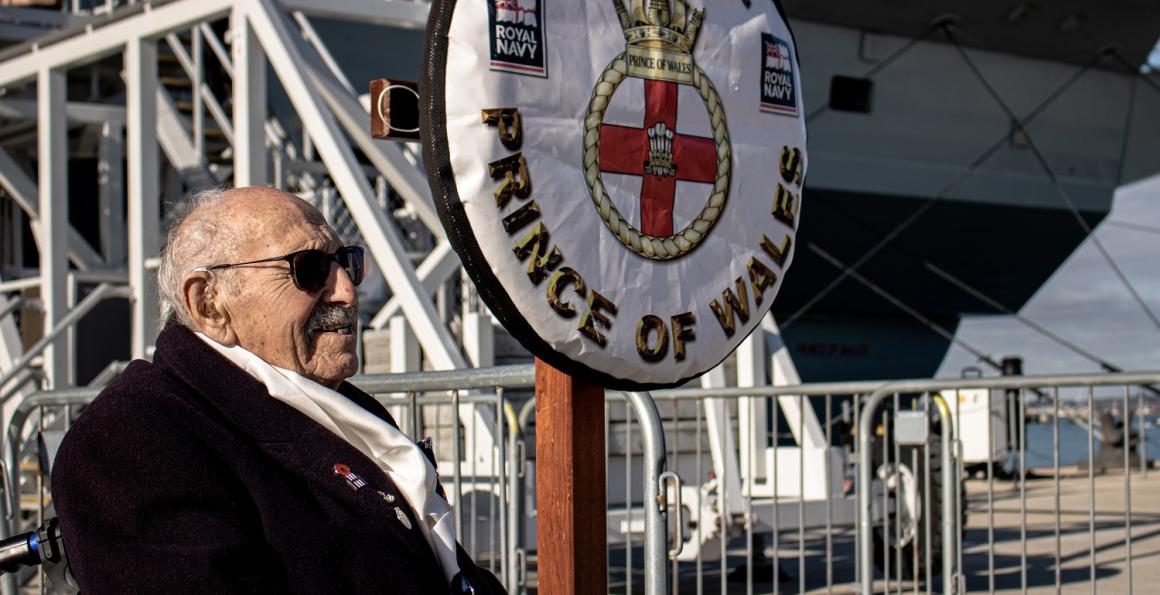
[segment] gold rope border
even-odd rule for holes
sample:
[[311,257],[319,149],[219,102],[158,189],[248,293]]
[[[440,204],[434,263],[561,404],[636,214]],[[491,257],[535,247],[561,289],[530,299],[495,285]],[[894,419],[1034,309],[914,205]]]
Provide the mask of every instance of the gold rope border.
[[644,234],[627,222],[610,199],[602,180],[599,163],[600,128],[611,97],[624,79],[628,76],[625,54],[621,53],[609,63],[595,86],[585,119],[584,150],[584,170],[591,197],[604,222],[621,243],[633,251],[647,258],[664,261],[680,257],[694,249],[719,219],[727,199],[731,180],[731,147],[723,106],[715,87],[698,65],[694,64],[693,84],[708,108],[717,150],[716,180],[708,202],[692,222],[674,235],[665,237]]

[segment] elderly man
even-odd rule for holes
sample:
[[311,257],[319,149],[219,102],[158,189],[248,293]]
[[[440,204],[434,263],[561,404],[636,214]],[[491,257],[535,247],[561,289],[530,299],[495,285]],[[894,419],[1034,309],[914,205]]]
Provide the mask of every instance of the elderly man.
[[263,592],[344,593],[503,593],[493,575],[478,568],[455,541],[450,507],[441,495],[432,452],[405,437],[382,405],[343,380],[356,373],[357,286],[363,277],[363,250],[343,245],[318,211],[295,196],[269,188],[246,188],[196,194],[186,215],[173,227],[158,276],[164,324],[152,364],[136,360],[86,409],[64,439],[53,470],[53,493],[73,571],[84,593]]

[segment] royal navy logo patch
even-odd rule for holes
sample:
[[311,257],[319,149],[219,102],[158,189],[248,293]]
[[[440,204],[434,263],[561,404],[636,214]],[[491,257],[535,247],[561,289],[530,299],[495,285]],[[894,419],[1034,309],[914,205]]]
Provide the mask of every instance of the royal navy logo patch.
[[762,33],[762,59],[761,100],[760,107],[761,111],[786,115],[795,117],[799,114],[796,91],[797,87],[794,72],[794,61],[789,44],[780,38],[768,33]]
[[547,77],[545,54],[545,33],[543,8],[544,0],[488,0],[490,47],[490,69],[495,70],[543,77]]

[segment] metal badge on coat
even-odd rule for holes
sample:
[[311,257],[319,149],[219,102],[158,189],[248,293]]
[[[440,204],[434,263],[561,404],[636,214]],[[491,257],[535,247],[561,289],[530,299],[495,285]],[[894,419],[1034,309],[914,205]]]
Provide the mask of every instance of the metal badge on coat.
[[412,527],[411,522],[401,508],[395,507],[395,512],[398,519],[404,526],[406,529],[410,530]]
[[348,486],[353,490],[357,490],[367,485],[364,479],[356,473],[351,470],[346,464],[334,464],[333,470],[335,474],[344,478]]

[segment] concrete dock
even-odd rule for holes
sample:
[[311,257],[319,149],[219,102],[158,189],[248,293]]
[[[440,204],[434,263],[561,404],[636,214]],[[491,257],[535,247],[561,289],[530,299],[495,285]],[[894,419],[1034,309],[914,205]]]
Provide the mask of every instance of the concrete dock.
[[[1130,474],[1131,513],[1130,524],[1126,514],[1128,493],[1122,471],[1094,477],[1094,490],[1089,490],[1088,475],[1073,468],[1063,470],[1059,485],[1059,504],[1057,508],[1055,483],[1052,469],[1036,470],[1047,478],[1030,480],[1026,484],[1026,505],[1022,505],[1021,490],[1014,482],[995,482],[993,494],[994,542],[994,573],[990,572],[986,481],[968,481],[968,529],[964,544],[964,560],[968,591],[973,592],[988,591],[993,583],[996,592],[1020,592],[1025,580],[1029,593],[1053,593],[1056,588],[1056,513],[1058,509],[1060,591],[1066,593],[1090,593],[1093,574],[1095,581],[1095,591],[1105,593],[1160,593],[1160,470],[1151,470],[1145,479],[1138,470]],[[1026,521],[1026,566],[1024,562],[1020,530],[1023,517]],[[1094,492],[1093,515],[1089,516],[1089,497]],[[1131,535],[1131,557],[1125,539]],[[1094,519],[1095,532],[1089,531]]]

